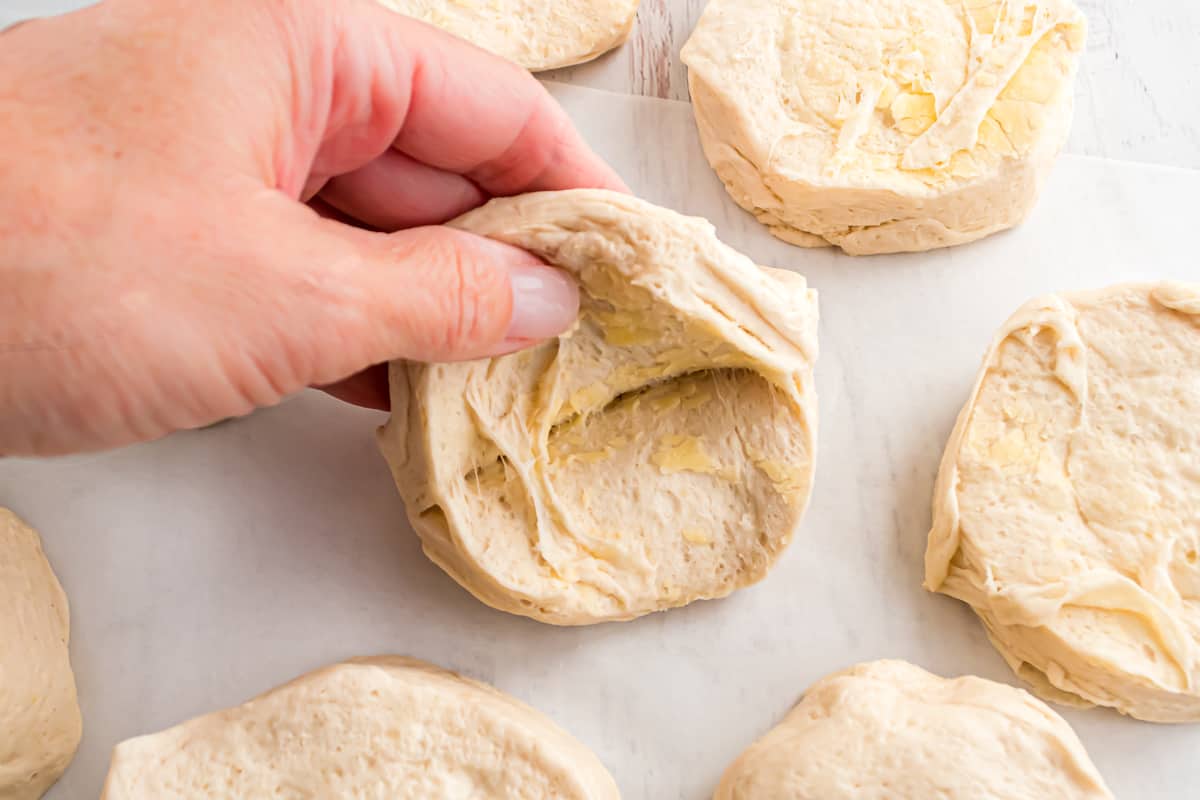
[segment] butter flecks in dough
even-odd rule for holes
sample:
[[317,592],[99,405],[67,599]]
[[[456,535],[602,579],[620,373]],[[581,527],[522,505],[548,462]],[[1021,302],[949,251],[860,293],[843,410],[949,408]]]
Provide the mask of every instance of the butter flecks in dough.
[[569,66],[589,61],[621,45],[627,38],[635,22],[639,0],[379,0],[384,6],[442,28],[484,49],[513,61],[534,72]]
[[687,64],[694,108],[705,153],[733,198],[784,240],[804,246],[836,245],[852,255],[921,250],[969,242],[1019,223],[1030,210],[1068,132],[1073,106],[1073,78],[1085,36],[1085,19],[1069,0],[711,0],[681,56]]
[[713,800],[924,800],[928,798],[956,798],[976,800],[1113,800],[1111,795],[1070,726],[1047,706],[1022,690],[976,677],[944,679],[901,661],[880,661],[856,666],[815,683],[782,723],[744,752],[725,772]]
[[1149,284],[1049,296],[1026,303],[999,331],[947,446],[935,490],[933,522],[926,555],[926,587],[968,602],[982,619],[995,646],[1038,694],[1054,701],[1105,705],[1146,721],[1200,721],[1200,429],[1200,287],[1180,284]]
[[115,748],[102,800],[246,800],[253,798],[387,798],[391,800],[428,800],[432,798],[508,798],[512,800],[618,800],[615,782],[592,753],[539,712],[494,689],[418,661],[396,656],[353,660],[311,673],[238,707],[194,719],[169,730],[125,741]]
[[34,800],[41,797],[66,769],[80,741],[82,725],[74,678],[69,659],[69,613],[67,597],[45,557],[39,536],[11,512],[0,507],[0,800]]
[[499,609],[564,626],[627,619],[700,599],[720,597],[763,578],[794,534],[807,501],[815,454],[816,401],[812,372],[816,354],[817,299],[799,274],[762,268],[718,241],[711,225],[621,194],[585,189],[496,200],[452,224],[529,250],[579,278],[583,307],[577,327],[558,339],[516,355],[464,364],[391,366],[393,416],[379,438],[427,555],[482,601]]

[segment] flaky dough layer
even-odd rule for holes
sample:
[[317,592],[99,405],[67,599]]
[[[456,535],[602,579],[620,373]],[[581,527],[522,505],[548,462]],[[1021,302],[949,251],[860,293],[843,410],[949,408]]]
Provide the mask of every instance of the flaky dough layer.
[[934,496],[934,518],[926,555],[926,587],[968,602],[982,619],[995,646],[1042,697],[1065,703],[1105,705],[1146,721],[1200,721],[1200,377],[1200,288],[1163,282],[1041,297],[1022,307],[997,334],[945,452]]

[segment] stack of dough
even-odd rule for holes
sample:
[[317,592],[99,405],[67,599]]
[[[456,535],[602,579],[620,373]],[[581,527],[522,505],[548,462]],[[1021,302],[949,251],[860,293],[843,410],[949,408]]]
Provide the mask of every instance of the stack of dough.
[[621,194],[593,189],[497,199],[451,224],[531,251],[578,277],[582,296],[581,320],[571,332],[528,351],[491,360],[445,365],[392,365],[392,418],[379,437],[415,529],[430,557],[477,597],[496,608],[563,625],[627,619],[704,598],[717,598],[763,577],[793,536],[807,502],[815,454],[816,402],[812,373],[816,352],[816,296],[796,273],[761,268],[718,241],[710,225]]
[[752,746],[727,770],[715,794],[715,800],[878,800],[950,798],[977,800],[1112,800],[1110,793],[1069,725],[1048,707],[1021,690],[971,676],[947,681],[904,662],[884,661],[861,665],[818,681],[780,725]]
[[982,619],[995,646],[1041,696],[1062,702],[1101,704],[1145,720],[1175,722],[1200,719],[1200,287],[1157,283],[1046,297],[1028,303],[1009,320],[996,337],[948,445],[938,480],[926,560],[926,587],[968,602]]
[[541,71],[574,65],[591,60],[621,45],[627,38],[635,20],[639,0],[378,0],[385,6],[442,28],[482,48],[515,62],[532,71]]
[[711,0],[683,54],[705,153],[734,199],[784,240],[804,246],[835,245],[852,254],[916,251],[968,242],[1017,224],[1030,210],[1068,131],[1073,108],[1072,81],[1085,36],[1085,20],[1070,0],[997,0],[991,3],[944,0]]
[[82,724],[69,657],[69,603],[43,552],[38,534],[7,510],[0,507],[0,800],[36,800],[59,778],[70,762],[80,741]]
[[593,754],[541,714],[492,688],[403,657],[354,660],[306,675],[240,707],[202,717],[160,733],[127,741],[117,746],[101,800],[245,800],[282,797],[343,798],[386,798],[390,800],[428,800],[432,798],[494,798],[498,800],[619,800],[616,784]]

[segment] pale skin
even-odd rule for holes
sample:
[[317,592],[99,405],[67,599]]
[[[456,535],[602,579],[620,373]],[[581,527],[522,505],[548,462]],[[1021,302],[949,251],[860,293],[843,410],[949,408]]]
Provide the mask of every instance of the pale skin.
[[361,0],[109,0],[97,7],[55,19],[28,22],[0,35],[0,455],[46,455],[116,447],[243,414],[314,385],[362,406],[387,407],[385,363],[394,359],[451,361],[510,352],[569,328],[578,310],[578,290],[569,278],[525,252],[440,225],[495,196],[581,187],[625,189],[618,176],[591,151],[544,89],[526,72],[444,33]]

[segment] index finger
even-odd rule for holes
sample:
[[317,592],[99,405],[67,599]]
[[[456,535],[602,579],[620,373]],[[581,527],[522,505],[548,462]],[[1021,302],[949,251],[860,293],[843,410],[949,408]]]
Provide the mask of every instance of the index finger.
[[358,6],[349,6],[357,11],[342,18],[349,27],[373,27],[372,32],[354,31],[355,37],[374,39],[394,57],[377,61],[382,65],[396,64],[401,72],[387,77],[408,82],[407,105],[392,147],[430,166],[467,177],[489,195],[509,195],[533,191],[584,188],[604,188],[628,192],[624,182],[585,142],[561,107],[528,71],[431,26],[377,7],[375,14],[358,13]]

